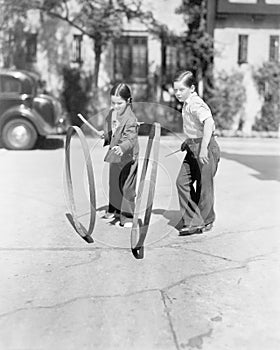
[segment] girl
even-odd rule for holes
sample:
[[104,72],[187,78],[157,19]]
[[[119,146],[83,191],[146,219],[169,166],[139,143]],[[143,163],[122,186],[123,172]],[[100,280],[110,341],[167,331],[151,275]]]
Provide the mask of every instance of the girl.
[[111,100],[111,109],[105,120],[104,135],[104,146],[110,145],[104,160],[110,163],[109,168],[109,207],[103,218],[109,219],[120,216],[120,226],[131,227],[135,207],[136,185],[136,180],[138,164],[138,153],[139,153],[137,120],[132,110],[132,101],[131,92],[129,86],[123,83],[115,85],[111,90],[110,94]]
[[214,194],[213,179],[216,172],[220,156],[220,152],[219,147],[213,135],[214,128],[214,121],[209,106],[195,93],[195,81],[193,73],[189,71],[178,72],[175,77],[174,82],[174,90],[176,98],[180,101],[184,103],[182,108],[183,126],[184,132],[186,139],[181,146],[181,150],[187,152],[177,178],[176,184],[178,193],[182,222],[181,228],[179,229],[180,235],[186,235],[196,233],[200,233],[211,229],[215,220],[214,203]]

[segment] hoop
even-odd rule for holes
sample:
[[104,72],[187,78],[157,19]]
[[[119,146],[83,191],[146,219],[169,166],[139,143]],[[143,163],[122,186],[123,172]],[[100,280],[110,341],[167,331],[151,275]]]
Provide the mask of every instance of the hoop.
[[[150,221],[154,196],[158,164],[160,137],[161,128],[159,123],[154,123],[149,135],[148,143],[146,149],[140,180],[138,191],[136,199],[135,209],[133,219],[133,224],[131,232],[131,249],[133,254],[136,259],[142,259],[144,256],[144,243],[147,233]],[[148,196],[144,219],[143,224],[139,217],[139,213],[141,205],[145,179],[149,162],[150,153],[153,145],[153,160],[151,170],[149,187]]]
[[[91,235],[94,229],[96,218],[96,197],[94,176],[92,163],[88,146],[86,139],[84,134],[80,128],[76,126],[70,126],[67,131],[65,147],[65,156],[66,178],[66,182],[69,201],[70,213],[66,215],[68,219],[78,234],[85,240],[89,243],[93,242]],[[78,219],[74,196],[73,185],[71,173],[70,158],[70,143],[71,139],[75,132],[76,132],[78,136],[81,143],[84,156],[86,162],[88,182],[89,187],[90,201],[90,217],[89,228],[87,229],[80,223]]]

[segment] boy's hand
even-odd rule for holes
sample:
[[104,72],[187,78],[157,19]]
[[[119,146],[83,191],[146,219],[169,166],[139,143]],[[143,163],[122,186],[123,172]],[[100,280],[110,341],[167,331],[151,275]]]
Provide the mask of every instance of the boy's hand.
[[208,149],[206,148],[201,148],[199,155],[199,161],[203,164],[208,164],[209,160],[208,153]]
[[116,146],[112,147],[112,149],[117,155],[122,156],[123,154],[123,152],[120,146]]

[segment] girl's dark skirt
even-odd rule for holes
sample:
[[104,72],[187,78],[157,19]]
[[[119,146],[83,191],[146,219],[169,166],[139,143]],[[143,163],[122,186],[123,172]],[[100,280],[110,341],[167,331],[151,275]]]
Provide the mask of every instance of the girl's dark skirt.
[[132,221],[133,216],[135,208],[136,186],[137,179],[138,159],[136,159],[124,164],[125,163],[111,163],[109,170],[109,205],[108,212],[113,213],[120,213],[120,224],[124,224],[125,222]]

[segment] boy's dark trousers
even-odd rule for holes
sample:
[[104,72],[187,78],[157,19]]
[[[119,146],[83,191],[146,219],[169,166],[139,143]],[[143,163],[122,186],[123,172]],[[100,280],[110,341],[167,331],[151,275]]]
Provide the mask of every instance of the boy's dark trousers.
[[220,150],[218,145],[213,136],[208,144],[208,154],[209,160],[208,164],[201,164],[198,157],[200,150],[200,142],[196,143],[191,143],[187,145],[187,152],[177,178],[176,183],[179,199],[182,222],[184,226],[190,226],[192,227],[203,226],[214,222],[215,218],[214,205],[214,188],[213,179],[217,170],[218,164],[220,157]]
[[109,173],[109,206],[108,211],[113,213],[114,212],[120,213],[120,223],[123,224],[128,221],[131,221],[133,217],[135,208],[136,184],[137,180],[137,176],[138,160],[134,160],[136,161],[131,161],[125,164],[121,163],[111,163]]

